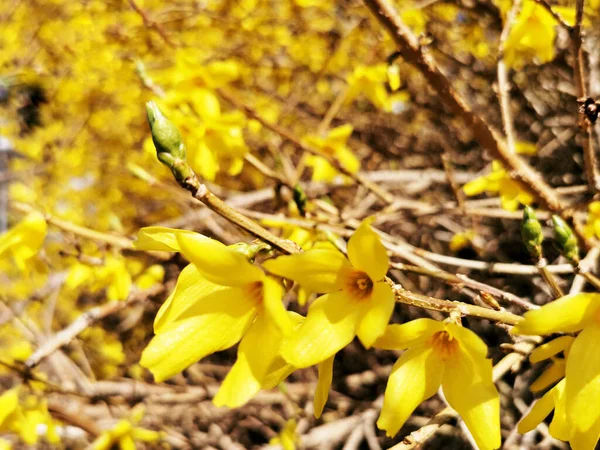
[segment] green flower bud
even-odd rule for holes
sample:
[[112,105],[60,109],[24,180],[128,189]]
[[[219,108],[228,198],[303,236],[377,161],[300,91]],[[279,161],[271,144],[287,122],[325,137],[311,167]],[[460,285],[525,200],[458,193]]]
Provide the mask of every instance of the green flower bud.
[[270,251],[271,247],[267,244],[259,241],[256,241],[251,243],[239,242],[228,247],[241,255],[245,256],[249,260],[253,260],[259,252]]
[[162,112],[154,102],[150,101],[146,103],[147,116],[151,131],[153,142],[157,151],[157,158],[171,170],[176,180],[182,185],[188,189],[193,191],[198,188],[198,182],[194,173],[187,163],[186,158],[186,147],[182,140],[181,134],[175,125],[165,117]]
[[554,236],[556,244],[559,250],[571,263],[576,264],[579,262],[579,252],[577,240],[572,230],[564,220],[553,214],[552,219],[554,227]]
[[542,246],[541,246],[543,239],[542,226],[536,217],[533,209],[529,206],[525,206],[521,228],[521,235],[523,243],[532,257],[538,260],[542,255]]

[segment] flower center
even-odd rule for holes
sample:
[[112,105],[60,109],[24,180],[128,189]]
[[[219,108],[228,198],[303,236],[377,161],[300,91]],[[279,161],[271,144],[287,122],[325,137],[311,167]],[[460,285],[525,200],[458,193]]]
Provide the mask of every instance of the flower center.
[[373,289],[373,282],[370,278],[365,272],[359,271],[352,271],[347,277],[346,284],[346,288],[351,294],[355,299],[363,300],[370,297]]
[[250,284],[246,287],[246,291],[250,299],[257,305],[262,303],[263,297],[263,284],[261,281],[257,281]]
[[442,358],[446,359],[450,357],[455,354],[458,349],[459,344],[457,340],[446,331],[439,331],[432,336],[431,340],[431,344],[434,349]]

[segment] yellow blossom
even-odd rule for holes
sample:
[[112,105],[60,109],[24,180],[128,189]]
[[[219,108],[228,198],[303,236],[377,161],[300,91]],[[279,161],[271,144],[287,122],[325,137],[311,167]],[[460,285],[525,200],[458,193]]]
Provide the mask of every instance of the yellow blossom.
[[585,231],[588,236],[595,236],[600,239],[600,201],[593,201],[588,206],[588,215],[585,228]]
[[22,221],[0,236],[0,257],[6,254],[10,254],[18,268],[22,271],[26,271],[28,261],[36,255],[40,250],[44,242],[47,231],[47,224],[43,215],[37,212],[30,212]]
[[492,173],[483,176],[470,181],[463,186],[463,190],[467,196],[473,196],[478,195],[484,192],[495,193],[499,193],[502,206],[505,210],[513,211],[517,209],[520,204],[528,205],[534,201],[533,197],[529,192],[524,189],[520,183],[512,179],[499,161],[493,161],[492,166]]
[[[323,154],[335,159],[347,170],[352,173],[356,173],[360,167],[360,162],[353,153],[347,146],[347,141],[353,130],[352,125],[346,124],[339,127],[332,129],[323,136],[308,135],[305,139],[306,144]],[[338,174],[337,170],[325,159],[314,155],[311,155],[306,158],[307,165],[313,168],[312,180],[317,181],[331,182]]]
[[364,221],[348,241],[348,260],[339,252],[326,249],[312,249],[303,253],[276,258],[265,262],[264,267],[270,272],[298,282],[304,287],[314,292],[327,293],[320,297],[311,305],[306,319],[298,331],[284,341],[281,351],[283,357],[292,365],[299,368],[306,367],[325,361],[351,342],[356,334],[367,349],[383,333],[393,311],[395,300],[391,288],[383,279],[388,269],[389,263],[386,251],[375,232],[371,228],[368,221]]
[[285,450],[296,450],[296,446],[300,441],[299,436],[296,430],[297,424],[295,419],[289,419],[286,423],[281,431],[277,437],[273,438],[269,441],[269,445],[279,445]]
[[367,66],[361,65],[356,67],[352,73],[348,77],[348,89],[344,102],[349,103],[361,95],[364,95],[375,107],[386,111],[390,111],[391,107],[385,85],[388,80],[388,67],[385,63],[382,63],[371,66]]
[[136,247],[142,249],[181,251],[192,263],[181,272],[174,291],[162,306],[155,320],[155,336],[143,353],[140,364],[150,369],[157,381],[162,381],[176,374],[207,355],[229,348],[239,342],[238,358],[213,401],[218,406],[236,407],[245,403],[261,389],[274,387],[294,369],[279,356],[279,350],[283,337],[291,332],[301,319],[299,315],[286,311],[282,302],[283,288],[274,278],[266,276],[260,268],[251,264],[243,254],[225,245],[196,233],[159,227],[148,227],[140,231]]
[[560,439],[568,439],[574,450],[594,450],[600,434],[600,410],[596,407],[600,399],[600,358],[597,351],[597,344],[600,339],[600,293],[583,293],[573,295],[567,295],[536,310],[525,313],[524,320],[515,326],[511,332],[517,334],[540,335],[560,332],[573,333],[580,331],[570,347],[566,362],[564,385],[564,400],[565,414],[561,416],[559,427],[561,431]]
[[144,406],[140,404],[133,409],[131,418],[121,420],[111,429],[105,431],[97,437],[90,447],[94,450],[109,450],[118,445],[120,450],[136,450],[136,442],[155,442],[159,441],[163,438],[164,433],[146,429],[137,426],[142,420],[144,413]]
[[486,359],[487,347],[474,332],[453,323],[444,323],[428,319],[418,319],[405,324],[388,326],[384,335],[375,342],[374,347],[393,350],[406,350],[394,365],[386,388],[383,407],[377,425],[386,432],[388,436],[394,436],[419,404],[436,393],[440,386],[449,405],[457,411],[464,421],[478,446],[482,450],[499,448],[501,442],[500,427],[499,397],[492,379],[492,367],[490,359]]

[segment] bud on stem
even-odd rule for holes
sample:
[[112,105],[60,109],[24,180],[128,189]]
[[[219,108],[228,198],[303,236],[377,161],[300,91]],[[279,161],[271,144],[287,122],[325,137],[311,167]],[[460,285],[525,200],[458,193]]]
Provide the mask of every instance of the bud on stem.
[[542,226],[536,217],[533,209],[529,206],[525,206],[521,228],[521,233],[522,241],[530,254],[535,260],[539,260],[542,256],[542,243],[543,239]]
[[157,105],[153,102],[149,100],[146,104],[148,122],[150,126],[153,142],[157,152],[157,159],[169,168],[178,182],[183,186],[190,190],[198,188],[198,182],[194,173],[187,163],[186,158],[186,147],[182,140],[181,134],[175,125],[169,120],[164,115]]
[[571,264],[576,265],[579,263],[579,250],[577,240],[572,230],[564,220],[553,214],[552,219],[554,227],[554,236],[556,244],[560,252],[568,259]]

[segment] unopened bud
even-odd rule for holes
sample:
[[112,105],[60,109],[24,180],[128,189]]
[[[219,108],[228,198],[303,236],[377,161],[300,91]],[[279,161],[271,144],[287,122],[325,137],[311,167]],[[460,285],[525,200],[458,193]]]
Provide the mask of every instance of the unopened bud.
[[577,240],[572,230],[564,220],[553,214],[552,219],[554,227],[554,236],[556,244],[559,250],[571,263],[576,264],[579,262],[579,252]]
[[542,226],[536,217],[533,209],[529,206],[525,206],[521,228],[521,235],[523,243],[532,257],[537,260],[542,257],[542,243],[543,239]]
[[240,254],[244,256],[249,260],[253,260],[258,253],[271,250],[271,247],[267,244],[263,242],[259,241],[255,241],[251,243],[240,242],[235,244],[230,245],[229,248]]
[[197,181],[194,173],[186,162],[186,147],[182,140],[181,134],[175,125],[168,119],[164,115],[157,105],[153,101],[146,102],[147,116],[151,131],[153,142],[157,151],[157,158],[171,170],[177,181],[181,184],[188,184],[193,180]]

